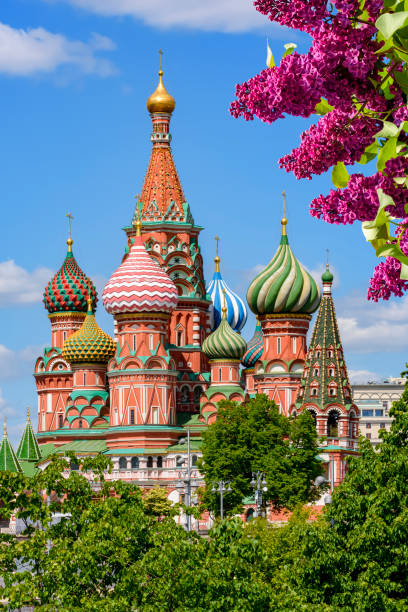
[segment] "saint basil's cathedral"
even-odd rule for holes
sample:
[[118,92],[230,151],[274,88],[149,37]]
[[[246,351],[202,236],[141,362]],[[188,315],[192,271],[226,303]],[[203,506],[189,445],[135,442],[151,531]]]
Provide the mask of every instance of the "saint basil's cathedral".
[[[176,101],[165,89],[160,68],[158,87],[146,102],[152,121],[152,153],[143,186],[131,223],[125,229],[127,240],[124,256],[103,290],[102,305],[113,318],[113,337],[100,330],[95,315],[98,300],[95,287],[74,258],[71,231],[67,242],[68,251],[61,267],[44,290],[44,303],[51,325],[51,343],[36,361],[34,374],[38,395],[38,433],[34,436],[29,418],[16,455],[5,434],[0,449],[0,469],[30,472],[47,464],[47,457],[56,452],[74,451],[77,455],[108,454],[115,469],[106,477],[136,482],[143,486],[166,485],[170,499],[176,501],[180,466],[186,466],[187,452],[186,431],[191,435],[190,456],[192,468],[199,457],[202,431],[216,419],[218,401],[225,399],[242,402],[258,393],[265,393],[287,417],[308,409],[313,414],[321,440],[319,453],[333,487],[344,478],[346,456],[357,452],[359,410],[353,402],[332,296],[333,277],[328,266],[322,277],[323,291],[291,251],[286,230],[287,220],[283,216],[280,245],[269,264],[252,280],[245,299],[257,319],[254,335],[247,345],[240,333],[248,319],[246,303],[228,287],[221,275],[217,241],[214,276],[206,288],[199,239],[202,228],[195,223],[172,158],[170,124]],[[306,339],[312,315],[318,311],[309,347]],[[202,479],[196,470],[197,484]]]

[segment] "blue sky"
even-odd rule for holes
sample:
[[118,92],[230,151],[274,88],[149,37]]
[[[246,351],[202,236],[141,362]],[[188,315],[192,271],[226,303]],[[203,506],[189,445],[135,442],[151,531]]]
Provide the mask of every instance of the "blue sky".
[[[302,263],[317,274],[322,271],[327,247],[336,277],[335,298],[349,368],[355,380],[398,375],[405,365],[408,303],[405,299],[377,305],[367,303],[365,297],[368,280],[376,260],[370,247],[364,242],[360,227],[332,227],[309,216],[308,207],[312,197],[330,190],[330,176],[317,177],[311,181],[299,181],[279,168],[276,160],[299,143],[299,133],[309,122],[289,117],[270,126],[257,121],[247,123],[230,117],[228,110],[236,85],[265,67],[267,36],[276,59],[281,58],[284,42],[296,42],[301,52],[308,47],[308,38],[271,24],[243,0],[2,0],[0,12],[0,101],[2,121],[0,156],[0,196],[2,204],[2,230],[0,246],[0,415],[7,414],[11,436],[16,439],[24,422],[25,406],[30,403],[35,418],[36,396],[32,372],[35,357],[50,338],[49,322],[41,301],[43,287],[65,257],[68,210],[73,214],[74,253],[83,270],[101,287],[119,263],[126,241],[121,228],[129,222],[134,206],[133,194],[140,192],[150,153],[150,119],[144,103],[157,84],[158,48],[164,49],[165,85],[178,104],[172,120],[173,154],[195,221],[206,228],[200,235],[207,281],[212,275],[216,233],[221,236],[220,250],[223,277],[243,296],[258,267],[269,262],[279,243],[282,188],[287,191],[288,234],[293,250]],[[110,333],[113,323],[100,304],[97,314],[100,325]],[[250,318],[243,335],[251,337],[254,323]]]

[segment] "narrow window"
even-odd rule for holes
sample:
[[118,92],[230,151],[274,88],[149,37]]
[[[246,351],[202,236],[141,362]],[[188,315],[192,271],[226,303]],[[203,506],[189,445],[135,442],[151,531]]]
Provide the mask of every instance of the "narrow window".
[[139,458],[134,456],[131,460],[131,465],[132,469],[138,469],[139,467]]
[[85,372],[83,375],[83,386],[86,386],[87,382],[87,377]]
[[136,351],[137,343],[137,337],[135,333],[133,336],[133,351]]
[[195,466],[197,463],[197,457],[196,455],[192,455],[192,459],[191,462],[192,466]]
[[149,334],[149,349],[152,350],[153,350],[153,334]]
[[153,466],[153,457],[151,456],[150,455],[147,459],[147,466],[148,468],[152,468]]
[[130,412],[130,424],[133,425],[135,424],[135,413],[134,409],[131,409]]
[[157,468],[162,468],[163,466],[163,460],[162,456],[158,456],[157,459]]
[[233,368],[230,367],[229,372],[229,380],[232,381],[233,379]]
[[81,429],[83,428],[83,423],[82,419],[80,419],[78,424],[78,428]]
[[295,355],[297,351],[297,339],[296,337],[292,337],[292,350]]
[[63,341],[64,343],[67,337],[67,332],[65,331],[63,331]]
[[277,353],[280,354],[281,352],[281,339],[279,336],[277,339]]
[[119,469],[123,470],[127,469],[127,459],[124,457],[120,457],[119,462]]
[[63,416],[64,415],[60,414],[58,416],[58,424],[59,428],[62,428],[63,426]]
[[182,331],[177,331],[177,346],[182,346],[182,343],[183,335]]
[[219,368],[218,375],[219,380],[221,383],[222,377],[222,368]]
[[152,407],[152,424],[158,424],[158,408],[154,407],[153,409]]

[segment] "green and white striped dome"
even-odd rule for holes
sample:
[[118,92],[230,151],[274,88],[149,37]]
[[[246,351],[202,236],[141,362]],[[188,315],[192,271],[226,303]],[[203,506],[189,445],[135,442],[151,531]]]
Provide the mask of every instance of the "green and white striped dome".
[[232,329],[224,315],[217,329],[204,340],[202,347],[203,352],[205,353],[210,360],[223,359],[232,359],[241,360],[246,350],[246,343],[239,333],[236,332]]
[[250,308],[256,315],[293,313],[312,314],[319,306],[321,295],[319,286],[292,253],[286,233],[286,218],[282,222],[283,229],[280,244],[276,253],[264,270],[257,275],[250,285],[247,294],[247,301]]

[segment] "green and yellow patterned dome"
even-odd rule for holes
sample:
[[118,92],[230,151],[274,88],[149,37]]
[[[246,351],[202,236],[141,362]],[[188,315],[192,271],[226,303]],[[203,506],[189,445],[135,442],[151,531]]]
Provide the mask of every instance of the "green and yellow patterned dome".
[[116,348],[116,344],[113,339],[100,328],[95,319],[92,308],[92,302],[88,298],[88,311],[85,319],[80,329],[66,339],[63,346],[62,353],[63,358],[72,364],[83,363],[107,363],[111,357],[115,354]]
[[239,333],[235,332],[230,325],[226,317],[226,308],[223,308],[223,317],[217,329],[208,336],[204,341],[202,346],[202,350],[210,360],[225,359],[232,359],[241,360],[246,350],[246,343]]
[[301,314],[312,314],[318,308],[321,296],[319,286],[292,253],[286,233],[286,227],[287,221],[285,217],[281,220],[282,226],[282,234],[279,247],[273,258],[264,270],[257,275],[250,285],[247,294],[247,301],[250,308],[256,315],[297,313]]

